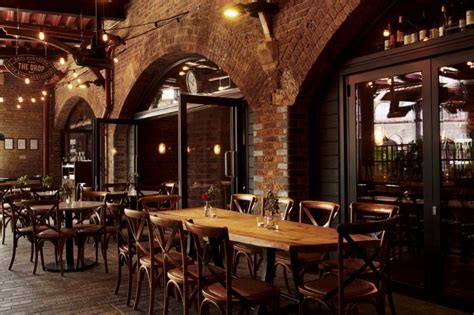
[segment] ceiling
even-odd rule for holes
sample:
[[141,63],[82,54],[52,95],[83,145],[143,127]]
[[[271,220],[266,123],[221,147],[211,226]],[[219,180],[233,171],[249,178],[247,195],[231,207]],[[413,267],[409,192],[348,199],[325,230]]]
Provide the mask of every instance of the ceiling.
[[[31,0],[1,0],[0,5],[0,58],[8,58],[17,54],[33,54],[42,56],[54,61],[60,56],[65,56],[72,47],[86,48],[91,44],[96,33],[96,24],[101,29],[104,20],[125,20],[125,7],[129,0],[49,0],[45,1]],[[38,37],[40,31],[44,32],[46,36],[45,41],[41,41]]]

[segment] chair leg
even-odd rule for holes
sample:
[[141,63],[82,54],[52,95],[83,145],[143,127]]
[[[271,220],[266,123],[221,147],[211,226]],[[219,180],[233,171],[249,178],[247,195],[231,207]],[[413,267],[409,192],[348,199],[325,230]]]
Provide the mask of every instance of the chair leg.
[[[149,289],[150,293],[149,302],[149,307],[148,314],[153,314],[154,310],[154,306],[155,290],[155,282],[153,278],[152,278],[150,279],[149,280]],[[149,276],[153,276],[152,274]]]
[[127,261],[128,267],[128,279],[127,298],[127,306],[131,305],[130,304],[132,288],[133,279],[133,275],[134,271],[132,259],[133,259],[133,255],[129,254],[131,253],[129,252]]
[[105,235],[104,237],[101,241],[101,249],[103,260],[104,260],[105,272],[108,273],[108,269],[107,254],[107,238]]
[[118,271],[116,285],[115,289],[114,294],[117,295],[120,287],[122,274],[122,264],[123,258],[118,253]]
[[[35,276],[37,269],[38,261],[38,257],[39,245],[37,241],[35,241],[34,244],[35,253],[34,258],[34,266],[33,273]],[[33,243],[32,244],[33,246]]]
[[388,286],[387,287],[386,292],[388,296],[389,303],[390,309],[392,315],[396,315],[395,302],[394,304],[393,293],[390,285]]
[[44,258],[43,249],[42,242],[39,246],[41,261],[43,272],[45,269]]
[[18,239],[14,234],[13,241],[13,249],[12,256],[10,264],[8,268],[8,270],[11,270],[15,259],[16,253],[16,249],[18,241]]
[[[164,300],[163,315],[167,315],[168,314],[169,302],[169,291],[170,285],[169,287],[170,282],[169,282],[165,285],[164,296]],[[184,308],[183,311],[184,313]]]
[[33,242],[31,242],[30,251],[30,262],[33,262],[34,248]]
[[6,226],[5,218],[3,217],[2,217],[2,228],[1,226],[2,232],[2,246],[5,242],[5,238]]
[[133,309],[136,310],[138,309],[139,300],[141,292],[141,285],[143,280],[144,274],[140,268],[138,267],[137,266],[138,271],[137,278],[137,286],[135,299]]

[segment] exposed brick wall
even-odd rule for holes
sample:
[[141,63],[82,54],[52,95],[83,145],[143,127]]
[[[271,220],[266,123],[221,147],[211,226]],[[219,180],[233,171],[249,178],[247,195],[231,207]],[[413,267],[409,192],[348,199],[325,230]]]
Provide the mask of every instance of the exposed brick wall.
[[[285,194],[304,199],[309,194],[308,155],[308,106],[318,106],[317,87],[328,78],[334,64],[359,31],[367,25],[369,17],[386,1],[376,0],[296,0],[280,1],[280,11],[273,19],[275,37],[279,43],[279,67],[273,74],[266,74],[258,62],[256,49],[263,36],[258,20],[247,16],[237,21],[225,21],[222,16],[222,7],[229,2],[224,0],[202,1],[159,1],[137,0],[130,3],[127,18],[117,26],[132,25],[167,17],[187,10],[191,13],[178,23],[174,22],[145,36],[127,41],[126,46],[118,48],[120,62],[115,65],[114,108],[111,117],[130,118],[135,111],[151,80],[177,61],[188,56],[198,54],[211,60],[227,72],[242,92],[254,112],[255,172],[255,193],[261,193],[269,180],[279,183]],[[80,91],[76,89],[71,92],[64,86],[57,88],[56,127],[61,125],[70,109],[69,100],[75,96],[81,96],[91,105],[96,116],[102,116],[105,106],[103,89],[95,87]],[[272,103],[272,93],[280,87],[283,72],[296,89],[296,107],[276,106]],[[116,32],[125,38],[146,30],[144,28]]]
[[[3,78],[3,84],[0,84],[0,96],[4,98],[4,102],[0,104],[0,133],[4,134],[6,138],[14,138],[14,150],[5,150],[5,141],[0,141],[0,177],[15,178],[24,175],[42,175],[42,134],[43,102],[40,100],[41,96],[42,84],[37,82],[31,82],[28,86],[21,80],[8,73],[0,73]],[[26,139],[26,150],[18,150],[17,146],[19,137]],[[29,140],[33,138],[38,140],[38,150],[30,150]],[[24,101],[20,104],[18,100],[19,95],[23,97]],[[34,103],[30,102],[32,97],[37,101]],[[21,109],[16,108],[17,103],[21,105]]]

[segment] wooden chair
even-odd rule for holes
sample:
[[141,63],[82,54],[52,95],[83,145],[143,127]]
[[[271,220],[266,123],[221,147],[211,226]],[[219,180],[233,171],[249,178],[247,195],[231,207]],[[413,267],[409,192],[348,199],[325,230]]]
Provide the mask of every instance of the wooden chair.
[[122,270],[122,266],[127,266],[128,270],[127,302],[127,306],[131,305],[130,304],[132,288],[133,276],[134,271],[133,268],[133,257],[135,256],[136,252],[135,244],[132,241],[131,231],[127,223],[126,228],[126,233],[124,233],[123,228],[120,226],[117,231],[117,250],[118,272],[116,286],[114,292],[115,295],[117,295],[119,291],[121,282]]
[[[304,281],[300,275],[293,275],[299,277],[297,281],[300,301],[299,306],[299,314],[304,314],[305,303],[309,300],[313,300],[334,312],[337,304],[338,314],[344,314],[347,305],[347,313],[349,313],[362,303],[371,303],[375,305],[378,314],[385,314],[384,292],[386,288],[386,277],[385,269],[390,249],[390,241],[397,218],[391,218],[386,220],[371,222],[342,224],[338,226],[338,256],[337,275],[308,281]],[[377,248],[372,248],[370,255],[363,247],[358,245],[353,239],[353,234],[382,234]],[[355,270],[350,272],[346,268],[344,256],[347,250],[358,253],[363,260],[361,266]],[[311,246],[297,246],[289,249],[292,254],[297,256],[301,253],[314,251]],[[371,282],[360,278],[367,273],[367,269],[376,276],[377,281]],[[377,258],[378,266],[374,263]]]
[[[323,201],[306,200],[300,202],[298,217],[300,223],[312,224],[317,226],[328,227],[332,224],[339,213],[340,206],[335,203]],[[282,269],[282,272],[288,294],[292,294],[287,275],[292,272],[290,256],[288,252],[278,251],[275,258],[275,272],[279,265]],[[326,253],[314,252],[306,252],[299,255],[299,262],[303,267],[300,272],[304,273],[310,266],[316,265],[326,257]],[[285,213],[285,221],[291,216],[291,208]]]
[[4,197],[9,194],[11,194],[13,186],[12,184],[0,184],[0,200],[2,209],[1,216],[1,226],[2,240],[2,244],[4,244],[5,239],[5,235],[6,229],[11,220],[11,211],[10,206],[7,202],[6,204]]
[[122,192],[127,191],[129,187],[129,183],[125,182],[121,182],[117,183],[107,183],[103,184],[103,188],[102,189],[103,191],[112,192]]
[[[350,205],[350,222],[354,223],[375,222],[388,219],[393,217],[399,213],[399,206],[388,204],[382,204],[366,202],[355,202]],[[323,260],[318,264],[322,275],[333,274],[337,274],[338,270],[338,259]],[[353,272],[361,268],[364,264],[364,259],[357,257],[350,258],[346,258],[344,262],[344,270],[347,272]],[[389,263],[386,269],[387,276],[386,281],[387,281],[385,290],[388,296],[392,314],[396,313],[392,294],[391,283],[391,274],[390,265]],[[364,276],[370,279],[372,275],[372,270],[366,270]],[[382,233],[370,235],[380,238],[382,237]],[[374,261],[374,264],[377,268],[380,262]]]
[[[197,263],[198,279],[197,277],[199,301],[201,301],[199,314],[205,314],[210,304],[216,306],[222,314],[232,314],[233,305],[240,304],[243,309],[248,309],[252,306],[264,304],[272,307],[273,313],[277,314],[279,307],[279,289],[270,284],[253,278],[233,278],[231,273],[233,260],[232,255],[233,249],[229,239],[228,231],[226,227],[212,227],[194,224],[186,220],[185,224],[187,231],[192,235],[197,256]],[[218,265],[222,264],[224,268],[225,276],[220,275],[212,271],[211,259]],[[204,272],[210,272],[216,280],[210,285],[209,280],[204,278]],[[223,253],[223,262],[221,261],[221,250]]]
[[33,275],[36,273],[38,260],[38,253],[41,252],[41,256],[43,267],[44,269],[44,263],[42,250],[45,240],[53,243],[55,251],[55,257],[59,257],[56,262],[59,266],[61,276],[63,276],[64,271],[63,252],[66,240],[73,237],[76,231],[73,229],[63,227],[64,216],[61,210],[59,212],[58,200],[33,200],[22,202],[25,207],[30,219],[32,235],[34,244],[35,255]]
[[60,200],[59,189],[58,187],[48,187],[50,188],[44,187],[32,187],[30,191],[31,191],[34,200]]
[[[182,222],[178,220],[162,218],[157,215],[152,214],[149,218],[151,223],[153,234],[153,238],[160,248],[162,257],[159,257],[163,264],[163,283],[165,284],[164,295],[164,307],[163,314],[168,314],[169,300],[172,288],[174,288],[178,294],[182,302],[183,310],[183,314],[189,314],[189,306],[196,296],[197,276],[197,268],[193,263],[192,259],[187,256],[187,237],[184,232]],[[175,237],[179,239],[179,243],[180,253],[172,249],[176,247]],[[194,289],[190,291],[193,285]],[[190,273],[190,269],[194,271]]]
[[138,202],[141,207],[142,207],[144,211],[151,212],[155,211],[176,210],[179,208],[179,204],[180,196],[178,195],[155,195],[151,196],[141,197]]
[[162,194],[167,195],[177,195],[179,192],[179,184],[176,182],[171,181],[167,182],[163,182],[161,185],[161,190]]
[[13,243],[12,250],[13,248],[12,255],[8,270],[11,270],[16,256],[16,250],[18,246],[18,242],[21,237],[26,237],[31,243],[31,248],[30,261],[33,261],[34,245],[32,239],[32,229],[30,225],[30,221],[27,215],[23,211],[24,207],[21,201],[31,199],[31,193],[17,193],[13,194],[4,196],[4,201],[8,206],[9,211],[8,215],[10,219],[10,224],[12,228]]
[[[233,274],[236,275],[240,257],[244,256],[247,262],[249,274],[252,278],[255,278],[258,269],[262,261],[262,251],[260,247],[254,246],[248,244],[234,243],[233,270]],[[241,213],[253,213],[255,206],[257,202],[257,197],[252,194],[232,194],[231,199],[230,211],[238,211]]]

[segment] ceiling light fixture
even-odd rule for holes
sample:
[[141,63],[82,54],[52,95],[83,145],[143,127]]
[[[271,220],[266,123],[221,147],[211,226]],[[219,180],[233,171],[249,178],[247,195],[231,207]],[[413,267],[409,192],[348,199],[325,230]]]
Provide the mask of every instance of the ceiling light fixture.
[[245,13],[249,13],[250,16],[255,17],[259,17],[259,13],[264,13],[273,14],[277,12],[279,8],[277,2],[270,2],[259,0],[261,1],[255,1],[248,3],[239,3],[231,6],[227,6],[224,10],[224,16],[228,18],[236,18],[245,14]]

